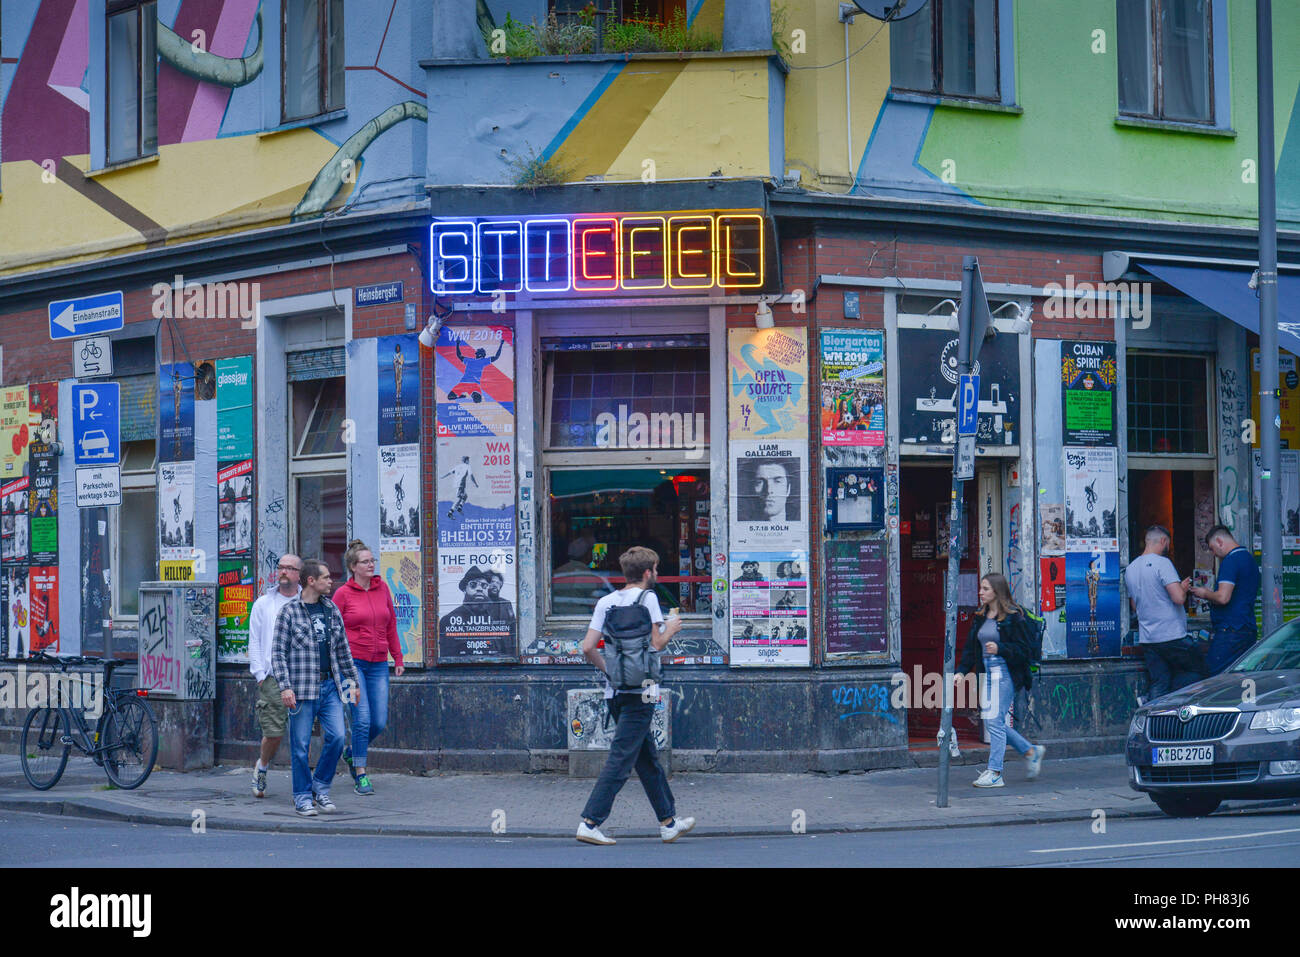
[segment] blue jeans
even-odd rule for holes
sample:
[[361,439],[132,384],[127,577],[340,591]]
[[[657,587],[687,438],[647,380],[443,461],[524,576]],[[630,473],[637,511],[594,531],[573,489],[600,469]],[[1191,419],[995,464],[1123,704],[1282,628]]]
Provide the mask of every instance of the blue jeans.
[[1206,675],[1196,639],[1184,638],[1167,641],[1142,644],[1145,665],[1149,678],[1147,700],[1154,700],[1202,679]]
[[674,800],[656,750],[651,729],[655,703],[641,701],[639,695],[616,694],[609,708],[617,724],[609,755],[581,815],[598,826],[609,816],[614,799],[630,775],[634,767],[655,813],[660,823],[675,816]]
[[[292,769],[292,787],[295,804],[299,805],[310,800],[314,793],[328,794],[344,744],[345,734],[341,700],[333,678],[321,681],[319,695],[316,699],[298,700],[296,711],[290,712],[289,723]],[[312,728],[318,717],[320,721],[323,741],[321,753],[313,774],[309,764],[309,751]]]
[[999,773],[1003,770],[1005,750],[1008,743],[1020,753],[1027,754],[1033,745],[1017,731],[1006,724],[1006,717],[1014,699],[1015,693],[1012,680],[1004,659],[999,656],[985,657],[984,662],[988,677],[988,690],[989,700],[985,714],[985,720],[989,733],[990,742],[989,769]]
[[1215,629],[1206,660],[1206,675],[1214,675],[1223,671],[1238,657],[1246,652],[1257,640],[1257,630],[1252,625],[1244,628],[1232,628],[1220,627]]
[[389,671],[387,662],[372,662],[354,659],[360,678],[360,698],[358,704],[350,705],[352,724],[352,758],[356,767],[367,767],[368,746],[385,730],[388,717]]

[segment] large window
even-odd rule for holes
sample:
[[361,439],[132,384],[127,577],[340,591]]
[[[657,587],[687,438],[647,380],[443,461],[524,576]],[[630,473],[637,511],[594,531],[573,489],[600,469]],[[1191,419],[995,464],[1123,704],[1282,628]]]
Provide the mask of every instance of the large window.
[[1170,121],[1210,124],[1215,122],[1214,107],[1213,20],[1210,0],[1117,0],[1117,42],[1119,66],[1119,107],[1121,113]]
[[290,451],[289,462],[291,506],[293,519],[292,548],[303,558],[322,558],[337,577],[343,572],[342,561],[347,539],[346,515],[347,499],[345,427],[346,412],[345,379],[342,374],[343,348],[332,347],[291,353],[285,357],[290,385]]
[[107,160],[111,164],[155,154],[157,150],[157,61],[156,38],[157,20],[156,3],[110,2],[107,8]]
[[1207,360],[1201,356],[1135,353],[1130,352],[1127,357],[1128,455],[1166,454],[1209,455],[1209,406]]
[[544,339],[546,404],[545,423],[549,534],[547,538],[550,577],[545,608],[550,616],[586,618],[600,596],[625,585],[617,557],[633,544],[651,547],[660,555],[659,601],[664,609],[679,607],[684,615],[708,615],[710,608],[709,352],[707,335],[685,335],[622,339]]
[[343,0],[284,0],[282,32],[282,121],[287,121],[312,117],[344,107],[344,35]]
[[890,25],[891,84],[897,90],[964,98],[999,100],[999,57],[998,0],[930,0],[926,8],[914,15]]

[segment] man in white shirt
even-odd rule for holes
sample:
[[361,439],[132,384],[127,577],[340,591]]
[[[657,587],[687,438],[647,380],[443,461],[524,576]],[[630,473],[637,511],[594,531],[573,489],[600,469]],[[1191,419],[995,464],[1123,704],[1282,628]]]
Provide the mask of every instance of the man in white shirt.
[[1191,578],[1181,579],[1171,561],[1166,557],[1170,542],[1169,532],[1161,526],[1151,526],[1145,534],[1145,550],[1126,568],[1125,581],[1129,600],[1139,618],[1139,639],[1150,681],[1147,700],[1152,700],[1204,677],[1202,663],[1198,660],[1195,640],[1187,638],[1185,604]]
[[277,567],[277,587],[257,599],[252,606],[249,623],[249,666],[258,687],[256,712],[263,735],[253,778],[253,794],[261,799],[266,793],[268,769],[287,727],[288,715],[271,665],[272,645],[276,621],[280,610],[301,592],[299,582],[302,563],[296,554],[286,553],[280,557]]
[[[656,751],[651,726],[658,696],[656,688],[626,690],[615,689],[606,677],[605,693],[616,728],[609,755],[584,809],[576,837],[581,842],[608,846],[616,843],[598,829],[610,813],[615,798],[634,767],[658,819],[662,841],[671,843],[694,827],[694,818],[676,818],[674,800]],[[599,599],[581,648],[588,662],[606,673],[605,659],[596,648],[602,637],[606,616],[612,608],[642,603],[650,617],[650,649],[659,653],[682,627],[680,618],[675,616],[666,623],[653,590],[657,579],[658,555],[652,549],[636,546],[621,554],[619,561],[627,583],[623,589]]]

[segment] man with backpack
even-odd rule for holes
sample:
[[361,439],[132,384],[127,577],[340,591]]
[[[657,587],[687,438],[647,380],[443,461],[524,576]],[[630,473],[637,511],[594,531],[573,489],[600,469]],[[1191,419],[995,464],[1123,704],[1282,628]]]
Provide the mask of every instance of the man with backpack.
[[[582,645],[586,660],[605,674],[605,696],[616,728],[607,759],[582,814],[576,836],[579,841],[603,846],[617,843],[599,830],[611,811],[613,802],[634,767],[659,821],[662,841],[670,843],[694,828],[694,818],[676,818],[674,800],[652,737],[651,725],[659,693],[657,684],[662,674],[659,654],[681,627],[681,619],[675,616],[666,624],[654,590],[659,556],[649,548],[634,546],[621,555],[619,561],[627,584],[620,590],[599,599]],[[605,644],[603,656],[597,647],[603,636]]]

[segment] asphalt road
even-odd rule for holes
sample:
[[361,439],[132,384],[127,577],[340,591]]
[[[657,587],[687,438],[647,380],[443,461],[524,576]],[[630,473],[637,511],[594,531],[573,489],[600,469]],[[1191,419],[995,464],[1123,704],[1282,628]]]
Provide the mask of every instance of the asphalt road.
[[568,839],[492,837],[442,838],[284,834],[213,830],[197,834],[187,829],[0,811],[0,867],[253,867],[374,866],[397,867],[728,867],[1164,867],[1169,868],[1222,867],[1229,858],[1235,868],[1294,866],[1300,858],[1300,811],[1288,809],[1251,811],[1190,820],[1154,818],[1107,821],[1105,833],[1093,833],[1094,821],[891,832],[848,833],[767,837],[711,837],[704,833],[691,834],[671,846],[652,839],[626,839],[611,847],[590,847]]

